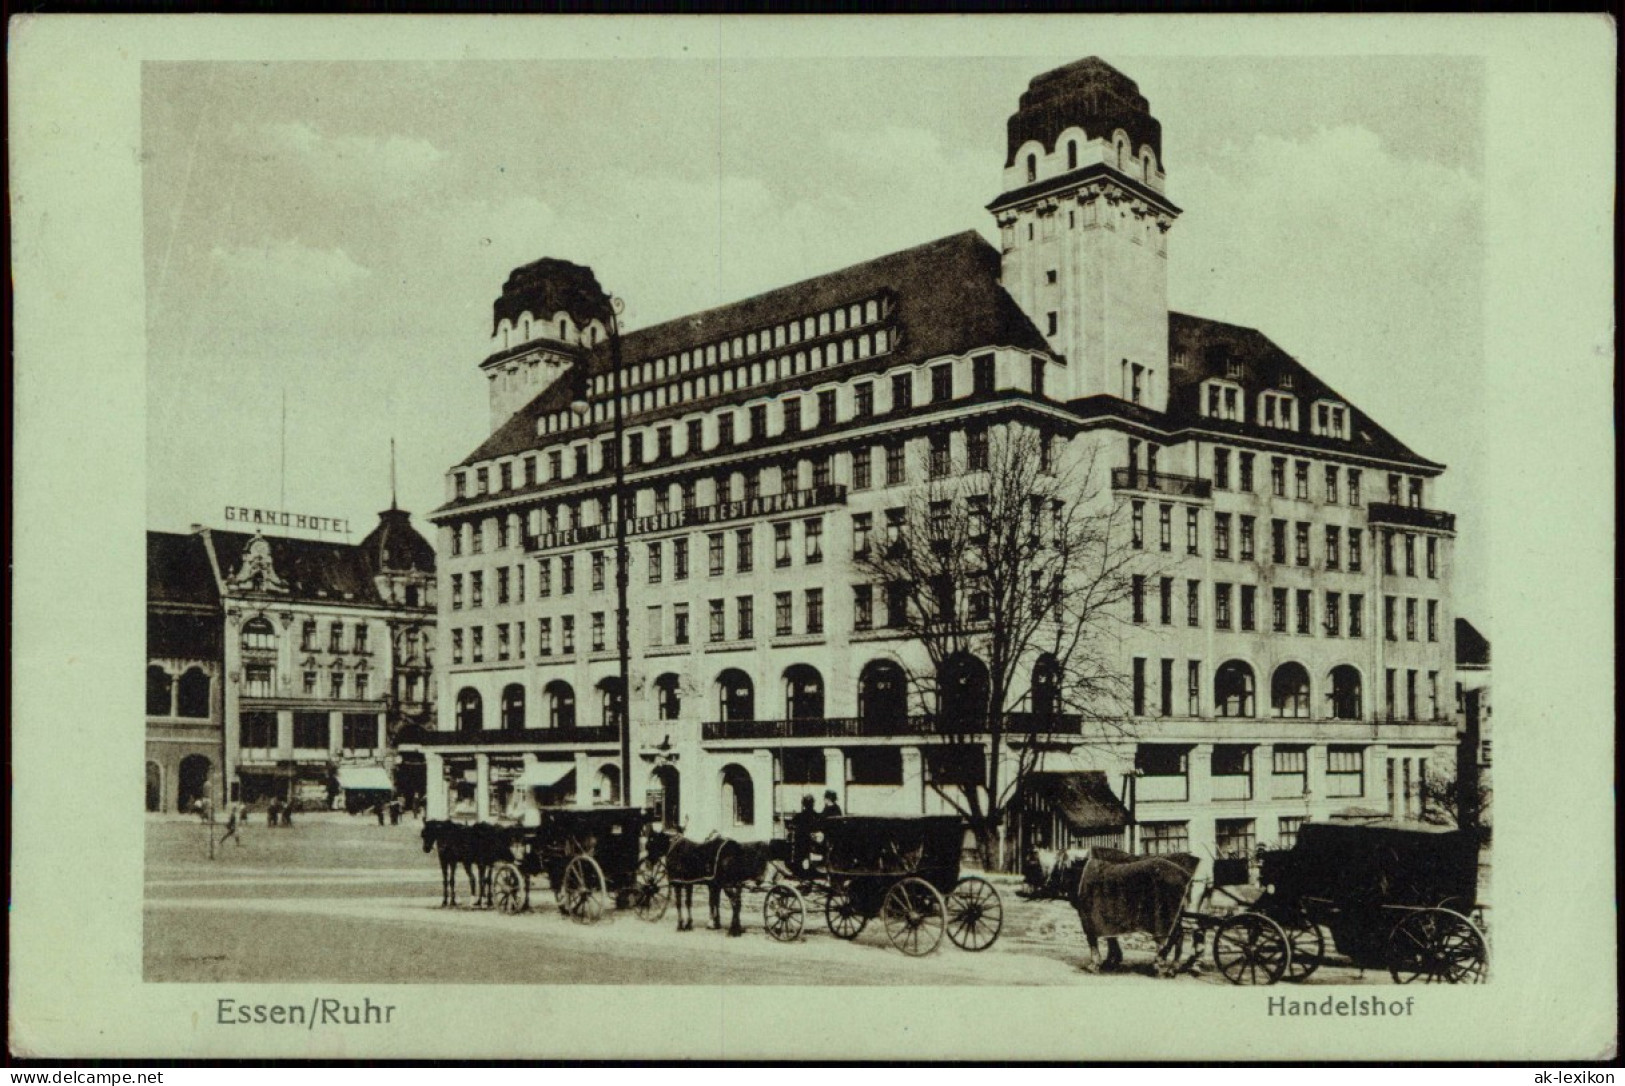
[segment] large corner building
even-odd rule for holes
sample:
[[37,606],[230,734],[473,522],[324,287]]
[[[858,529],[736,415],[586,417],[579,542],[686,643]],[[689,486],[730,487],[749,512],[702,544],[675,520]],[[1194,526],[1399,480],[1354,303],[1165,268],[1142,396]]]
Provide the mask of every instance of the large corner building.
[[[936,786],[955,771],[932,722],[947,711],[917,682],[930,668],[919,646],[891,626],[884,592],[862,582],[852,555],[883,535],[928,473],[976,471],[970,435],[1020,425],[1111,468],[1103,492],[1157,572],[1138,581],[1117,645],[1131,729],[1106,745],[1061,727],[1043,767],[1054,795],[1106,782],[1132,813],[1136,849],[1209,853],[1291,842],[1303,820],[1366,814],[1416,815],[1421,778],[1453,757],[1452,516],[1430,506],[1440,465],[1416,453],[1257,330],[1168,310],[1166,265],[1181,209],[1169,197],[1161,127],[1132,80],[1093,57],[1036,77],[1010,119],[1000,194],[991,202],[999,246],[970,231],[621,337],[629,555],[631,780],[619,770],[610,314],[591,270],[550,258],[514,270],[498,299],[482,373],[490,387],[491,435],[447,476],[447,503],[433,515],[440,534],[439,636],[445,685],[437,730],[423,735],[431,813],[503,818],[532,803],[647,803],[692,834],[770,837],[805,794],[833,791],[849,814],[944,811]],[[1075,803],[1025,827],[1025,845],[1058,845],[1085,831]],[[590,410],[571,412],[585,382]]]

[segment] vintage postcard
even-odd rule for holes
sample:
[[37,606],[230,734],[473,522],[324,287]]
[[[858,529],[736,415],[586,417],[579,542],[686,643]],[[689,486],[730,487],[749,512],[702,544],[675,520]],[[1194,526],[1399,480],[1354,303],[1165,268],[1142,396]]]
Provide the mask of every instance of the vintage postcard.
[[953,1059],[1599,1059],[1616,1045],[1611,697],[1613,25],[1580,17],[699,19],[47,18],[13,21],[11,165],[18,360],[11,1039],[23,1056]]

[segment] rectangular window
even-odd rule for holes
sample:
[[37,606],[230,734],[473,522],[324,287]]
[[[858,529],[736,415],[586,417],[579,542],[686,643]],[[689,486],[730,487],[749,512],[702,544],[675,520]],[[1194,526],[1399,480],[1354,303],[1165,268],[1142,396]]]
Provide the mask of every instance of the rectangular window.
[[1405,719],[1413,721],[1418,719],[1417,679],[1418,673],[1415,669],[1406,669],[1406,715]]
[[560,590],[562,595],[569,595],[573,593],[574,585],[574,555],[562,555],[560,559]]
[[793,632],[792,615],[792,594],[788,592],[776,592],[775,597],[775,634],[779,636],[787,636]]
[[293,716],[293,746],[297,748],[326,750],[329,745],[329,717],[327,713],[295,712]]
[[897,628],[905,626],[907,621],[908,584],[901,582],[888,583],[886,590],[886,608],[885,625],[890,628]]
[[1282,457],[1271,457],[1271,482],[1273,496],[1286,498],[1286,459]]
[[832,390],[822,390],[817,393],[817,426],[822,427],[830,427],[836,424],[836,393]]
[[1230,450],[1223,448],[1215,448],[1213,454],[1213,461],[1214,475],[1213,484],[1214,488],[1226,490],[1230,489]]
[[1199,717],[1201,713],[1201,703],[1202,669],[1200,661],[1192,660],[1187,662],[1187,715],[1191,717]]
[[1168,625],[1172,624],[1173,600],[1173,578],[1165,576],[1160,578],[1159,589],[1159,617],[1162,625]]
[[1277,587],[1272,589],[1272,631],[1284,634],[1288,628],[1288,610],[1289,604],[1288,589]]
[[1304,589],[1296,591],[1297,619],[1296,633],[1301,634],[1310,634],[1312,630],[1312,591]]
[[673,574],[674,580],[682,581],[687,579],[689,574],[688,547],[688,541],[685,537],[672,540],[673,562]]
[[476,493],[483,496],[489,492],[489,477],[487,468],[481,467],[476,469]]
[[1134,549],[1144,549],[1144,502],[1134,500],[1131,504],[1131,544]]
[[1427,638],[1428,642],[1438,642],[1438,600],[1428,599],[1426,608]]
[[944,402],[952,399],[953,391],[953,380],[952,363],[943,363],[930,367],[931,399],[933,403]]
[[511,530],[509,520],[505,517],[497,519],[497,549],[506,549],[510,546],[511,540],[510,536]]
[[516,602],[524,603],[526,599],[526,566],[517,564],[513,569],[513,580]]
[[692,456],[704,451],[704,419],[691,419],[686,422],[686,443],[685,448],[686,454]]
[[1397,641],[1397,602],[1394,596],[1384,596],[1384,639],[1390,641]]
[[1275,518],[1271,523],[1272,537],[1272,561],[1278,564],[1284,564],[1287,560],[1287,521]]
[[1357,528],[1348,528],[1348,572],[1360,572],[1362,567],[1362,539],[1361,530]]
[[[663,544],[657,541],[647,544],[647,553],[648,583],[657,584],[661,582],[663,574]],[[547,595],[543,591],[541,595]]]
[[823,632],[823,597],[821,588],[810,588],[805,590],[805,611],[806,633],[811,634],[819,634]]
[[1254,472],[1255,454],[1248,452],[1241,452],[1238,456],[1239,491],[1250,493],[1254,491]]
[[737,529],[735,534],[736,550],[736,572],[743,573],[750,572],[753,568],[753,530],[749,528]]
[[1416,641],[1418,634],[1417,624],[1418,610],[1416,598],[1408,597],[1405,601],[1405,617],[1406,641]]
[[1426,538],[1425,549],[1426,577],[1437,579],[1438,564],[1437,559],[1438,555],[1437,538],[1430,536]]
[[989,440],[988,431],[982,427],[976,427],[967,432],[967,469],[973,471],[987,470],[989,465]]
[[1145,623],[1145,575],[1136,574],[1132,576],[1131,589],[1132,621],[1136,623]]
[[[463,574],[451,574],[451,603],[452,609],[457,610],[463,608]],[[306,628],[307,636],[303,648],[307,651],[315,649],[315,623],[308,623]]]
[[1174,660],[1165,658],[1160,661],[1160,682],[1159,686],[1160,706],[1160,712],[1163,717],[1169,717],[1173,716],[1174,687],[1173,674]]
[[892,411],[898,411],[910,409],[913,405],[912,394],[912,374],[904,373],[894,375],[891,382],[892,400]]
[[[471,629],[471,640],[470,659],[472,663],[479,663],[483,661],[483,627],[476,626]],[[336,673],[333,677],[335,681],[334,697],[342,697],[342,677]]]
[[709,632],[709,641],[714,642],[721,642],[726,639],[725,620],[725,601],[721,599],[711,599],[708,604]]
[[518,659],[524,659],[526,655],[527,639],[527,626],[524,622],[520,622],[515,625],[515,632],[517,636],[516,647],[516,655]]
[[1199,554],[1199,539],[1200,517],[1199,510],[1193,506],[1187,508],[1186,518],[1187,522],[1187,552],[1190,556]]
[[1256,630],[1256,587],[1252,585],[1241,585],[1240,590],[1240,626],[1243,631]]
[[1295,490],[1297,499],[1306,501],[1310,499],[1309,486],[1309,464],[1304,461],[1294,461]]
[[452,632],[452,662],[460,665],[463,661],[463,630],[455,628]]
[[454,476],[454,495],[457,499],[461,499],[467,496],[467,481],[465,473],[456,473]]
[[273,670],[270,666],[258,665],[251,665],[244,668],[244,697],[264,698],[273,696]]
[[991,354],[978,355],[972,359],[973,377],[973,392],[978,395],[992,393],[995,386],[995,357]]
[[857,490],[869,489],[872,484],[872,449],[865,447],[852,451],[852,489]]
[[313,671],[305,671],[303,674],[303,692],[306,696],[315,697],[317,689],[317,672]]
[[605,583],[606,552],[599,550],[591,552],[591,591],[604,591]]
[[1146,690],[1146,658],[1136,657],[1132,661],[1132,715],[1137,717],[1145,715]]
[[750,439],[759,441],[767,437],[767,410],[766,405],[758,404],[750,407],[748,413]]
[[[330,625],[330,638],[329,651],[335,653],[343,652],[343,623],[335,622]],[[473,577],[474,589],[474,606],[480,606],[479,594],[481,573],[474,573]]]
[[1272,751],[1272,773],[1276,775],[1301,775],[1307,773],[1308,748],[1300,746],[1275,746]]
[[1231,604],[1232,585],[1224,583],[1215,583],[1215,623],[1217,628],[1227,630],[1232,627]]
[[1214,557],[1218,559],[1229,559],[1231,552],[1231,514],[1215,512],[1214,517]]
[[1140,825],[1141,850],[1143,855],[1151,856],[1185,854],[1189,849],[1188,822],[1145,822]]
[[1299,831],[1303,823],[1307,820],[1305,816],[1279,816],[1276,848],[1286,850],[1290,850],[1295,847]]
[[1310,564],[1310,524],[1305,522],[1297,522],[1295,526],[1295,554],[1296,564],[1300,566],[1306,566]]
[[810,564],[821,563],[823,554],[822,540],[823,534],[823,522],[821,517],[808,518],[803,523],[804,547],[805,563]]
[[854,585],[854,628],[861,631],[871,629],[873,622],[873,596],[872,585]]
[[1412,533],[1405,533],[1403,539],[1403,546],[1405,573],[1406,577],[1416,577],[1416,536]]
[[1030,363],[1030,372],[1032,392],[1037,398],[1046,396],[1045,385],[1045,364],[1043,359],[1034,356]]
[[[483,605],[483,571],[475,571],[470,576],[471,607],[478,608]],[[332,651],[340,651],[341,629],[336,623],[332,630]]]
[[791,525],[787,522],[781,522],[773,525],[775,548],[775,565],[780,568],[787,567],[791,564]]
[[1200,580],[1188,579],[1186,583],[1187,587],[1186,598],[1187,622],[1188,626],[1195,627],[1200,626],[1200,604],[1201,584]]
[[[646,633],[648,646],[659,647],[663,645],[663,622],[662,607],[658,605],[646,607]],[[547,652],[539,652],[539,655],[547,655]]]
[[1340,636],[1342,606],[1341,593],[1328,591],[1325,595],[1325,622],[1327,635],[1334,637]]
[[1335,465],[1327,465],[1324,469],[1325,491],[1325,501],[1329,504],[1336,504],[1338,500],[1338,492],[1339,470]]
[[1215,846],[1217,855],[1222,858],[1251,859],[1256,841],[1254,818],[1243,819],[1218,819],[1215,823]]
[[686,602],[674,604],[673,611],[673,641],[675,645],[688,645],[690,640],[689,611],[689,606]]
[[746,468],[743,473],[744,479],[744,501],[753,502],[759,498],[761,490],[760,468]]
[[905,479],[905,446],[901,442],[886,447],[886,482],[888,486],[901,485]]
[[741,596],[736,598],[736,613],[737,635],[739,640],[751,640],[754,636],[754,608],[752,596]]
[[1172,506],[1168,504],[1161,504],[1159,508],[1159,547],[1162,552],[1171,552],[1171,536]]
[[874,413],[874,386],[872,381],[861,381],[854,386],[855,416],[860,419],[866,419],[872,417]]
[[1348,599],[1349,606],[1348,613],[1348,630],[1350,638],[1359,638],[1363,636],[1363,594],[1351,594]]
[[1326,526],[1324,532],[1325,562],[1326,569],[1335,571],[1339,569],[1340,563],[1340,543],[1342,530],[1335,526]]
[[817,456],[812,460],[813,476],[812,482],[815,488],[827,488],[831,481],[831,463],[829,455]]
[[707,536],[708,550],[708,563],[709,575],[713,577],[723,576],[725,572],[725,539],[723,533],[712,533]]
[[375,749],[378,744],[378,718],[372,714],[345,713],[342,719],[343,747],[350,750],[366,750]]
[[538,622],[538,655],[544,657],[552,655],[552,618],[540,618]]
[[1240,527],[1240,541],[1239,558],[1243,561],[1251,561],[1255,559],[1256,541],[1256,518],[1251,515],[1241,515],[1239,519]]
[[499,660],[505,660],[509,658],[511,650],[511,626],[506,623],[497,624],[497,654]]

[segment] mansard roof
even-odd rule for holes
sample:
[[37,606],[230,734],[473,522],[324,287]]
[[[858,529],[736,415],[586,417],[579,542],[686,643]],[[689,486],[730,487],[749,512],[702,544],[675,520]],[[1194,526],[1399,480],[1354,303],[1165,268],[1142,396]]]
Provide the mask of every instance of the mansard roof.
[[187,609],[200,608],[219,609],[220,595],[202,535],[194,533],[147,532],[147,592],[149,605],[160,606],[167,605]]
[[1491,662],[1491,644],[1466,618],[1456,617],[1454,625],[1455,630],[1456,662],[1458,667],[1489,667]]
[[436,557],[433,548],[411,523],[409,512],[392,507],[379,513],[379,522],[359,545],[375,573],[404,573],[408,572],[433,573],[436,567]]
[[[889,322],[900,338],[892,351],[868,362],[875,368],[908,364],[982,348],[1007,346],[1048,353],[1049,346],[1032,322],[999,283],[1001,255],[976,232],[967,231],[732,303],[622,335],[623,365],[628,367],[807,317],[829,309],[889,294],[896,308]],[[461,463],[465,465],[538,448],[537,419],[568,407],[572,395],[570,380],[557,380],[501,426]],[[694,400],[690,407],[736,400],[771,389],[794,387],[796,377],[752,390],[725,392],[710,400]],[[588,355],[589,374],[609,372],[608,342],[593,346]],[[820,372],[818,380],[854,373],[869,363],[858,361]]]
[[[269,546],[272,569],[288,591],[275,593],[277,597],[306,602],[384,604],[373,579],[374,572],[363,548],[354,544],[273,536],[261,536]],[[229,588],[232,579],[243,567],[249,544],[257,537],[247,533],[211,530],[210,535],[222,577]]]
[[[1249,411],[1246,421],[1203,416],[1200,401],[1202,381],[1215,377],[1236,381],[1250,398],[1261,392],[1286,391],[1300,400],[1303,425],[1289,438],[1295,444],[1407,463],[1423,469],[1441,470],[1445,467],[1416,453],[1258,330],[1176,312],[1169,312],[1169,396],[1167,420],[1173,426],[1182,425],[1279,441],[1284,432],[1257,424]],[[1346,405],[1351,415],[1348,440],[1313,434],[1307,423],[1313,403],[1322,398]],[[1231,363],[1240,363],[1239,375],[1230,377]],[[1290,378],[1290,389],[1282,385],[1283,376]]]

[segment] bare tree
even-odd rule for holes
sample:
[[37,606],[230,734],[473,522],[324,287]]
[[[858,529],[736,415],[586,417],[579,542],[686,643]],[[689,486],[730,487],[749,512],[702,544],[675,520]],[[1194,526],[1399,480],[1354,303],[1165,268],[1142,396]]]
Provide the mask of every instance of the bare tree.
[[[922,644],[934,674],[914,677],[916,698],[935,713],[931,723],[949,748],[962,748],[950,780],[933,779],[933,789],[968,821],[986,866],[1001,866],[1007,809],[1027,777],[1062,736],[1071,745],[1103,742],[1127,734],[1123,695],[1126,682],[1113,626],[1124,621],[1141,553],[1132,547],[1119,506],[1104,495],[1093,451],[1070,450],[1032,427],[1012,423],[968,433],[966,461],[953,463],[941,435],[933,440],[925,483],[912,492],[906,506],[886,511],[886,522],[855,563],[879,591],[883,622]],[[1001,758],[1009,738],[1014,759]]]
[[1464,788],[1455,774],[1430,772],[1418,784],[1422,821],[1460,828],[1474,828],[1479,835],[1481,842],[1488,840],[1489,811],[1492,798],[1491,790],[1480,777],[1470,788]]

